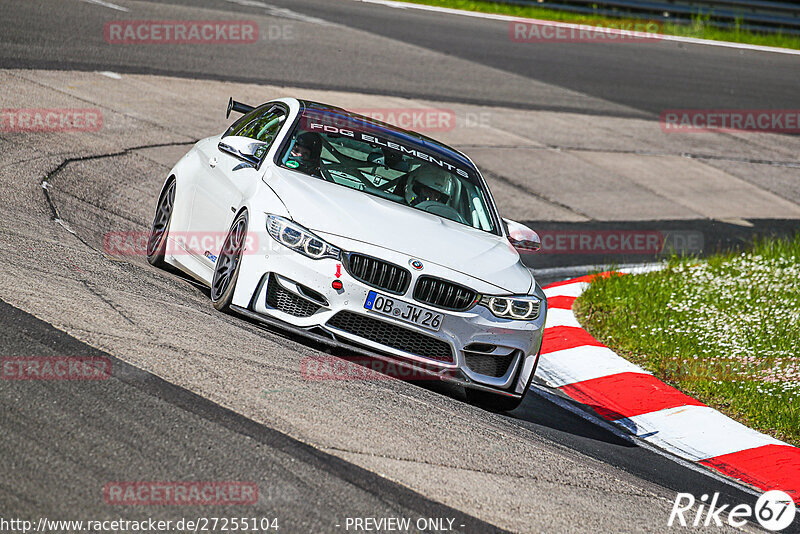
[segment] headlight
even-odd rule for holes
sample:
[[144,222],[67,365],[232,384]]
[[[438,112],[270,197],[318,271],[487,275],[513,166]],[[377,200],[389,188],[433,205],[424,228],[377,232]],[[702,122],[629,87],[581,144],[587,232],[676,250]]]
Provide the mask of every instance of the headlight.
[[283,245],[295,251],[313,259],[329,258],[340,259],[341,250],[329,244],[301,226],[285,218],[273,215],[267,215],[267,230],[274,239]]
[[538,297],[532,296],[509,297],[487,296],[481,296],[480,304],[486,307],[496,316],[500,318],[519,320],[534,320],[539,317],[541,309],[541,301]]

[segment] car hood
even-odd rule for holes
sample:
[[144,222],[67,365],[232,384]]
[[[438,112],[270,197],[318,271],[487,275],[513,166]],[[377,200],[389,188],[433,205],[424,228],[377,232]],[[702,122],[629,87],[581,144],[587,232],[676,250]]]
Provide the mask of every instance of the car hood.
[[349,188],[280,168],[271,168],[263,178],[281,199],[293,220],[313,231],[335,235],[385,248],[471,276],[514,294],[526,294],[532,286],[533,279],[531,273],[520,261],[517,253],[505,238],[475,229]]

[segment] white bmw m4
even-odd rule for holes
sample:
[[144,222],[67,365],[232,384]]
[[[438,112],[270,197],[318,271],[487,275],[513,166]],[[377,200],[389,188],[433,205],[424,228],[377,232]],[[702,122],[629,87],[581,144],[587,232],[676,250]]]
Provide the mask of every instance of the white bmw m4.
[[537,365],[547,310],[545,296],[519,254],[539,248],[538,235],[520,224],[501,218],[485,181],[469,157],[430,138],[324,104],[288,98],[253,107],[230,100],[228,110],[244,114],[223,133],[200,141],[173,167],[160,194],[146,253],[153,266],[177,268],[208,286],[215,307],[364,354],[439,379],[463,385],[469,401],[501,412],[518,406],[529,387]]

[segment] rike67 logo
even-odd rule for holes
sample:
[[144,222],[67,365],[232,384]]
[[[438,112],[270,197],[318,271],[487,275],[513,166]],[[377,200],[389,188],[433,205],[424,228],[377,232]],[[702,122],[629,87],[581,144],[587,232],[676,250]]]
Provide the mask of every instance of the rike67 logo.
[[717,506],[720,494],[715,492],[710,502],[708,494],[703,494],[698,501],[691,493],[678,493],[668,521],[668,526],[672,527],[676,523],[684,527],[690,526],[697,527],[723,526],[723,520],[733,527],[742,528],[748,521],[757,520],[762,527],[770,531],[780,531],[791,525],[795,518],[796,512],[796,506],[791,496],[781,490],[771,490],[760,496],[753,508],[747,504],[740,504],[728,509],[730,505]]

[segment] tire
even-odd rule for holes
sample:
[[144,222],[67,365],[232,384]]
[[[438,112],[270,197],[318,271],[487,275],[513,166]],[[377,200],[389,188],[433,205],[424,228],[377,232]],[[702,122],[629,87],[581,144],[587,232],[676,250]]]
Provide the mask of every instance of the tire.
[[504,412],[512,411],[520,405],[525,396],[524,393],[521,398],[502,396],[494,393],[467,388],[465,390],[468,402],[491,411]]
[[247,211],[243,211],[235,218],[227,235],[216,262],[210,290],[212,303],[217,310],[229,312],[239,273],[247,232],[249,219]]
[[169,229],[174,206],[175,196],[176,182],[173,178],[165,187],[159,198],[148,241],[146,254],[148,262],[155,267],[168,270],[169,266],[165,261],[164,257],[166,252]]

